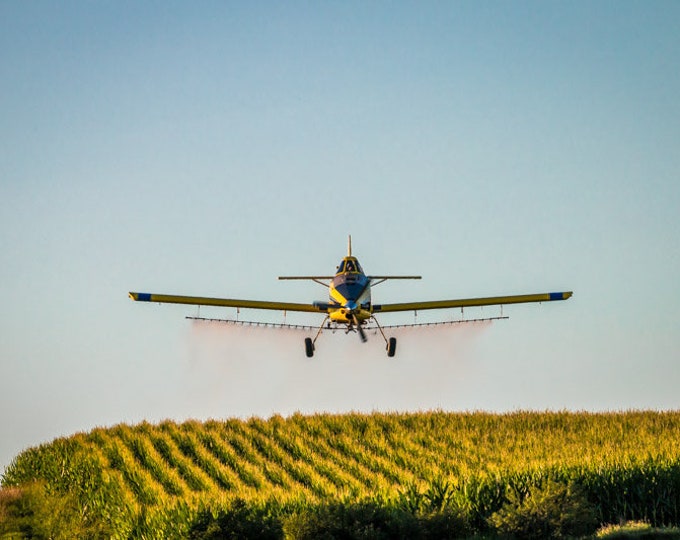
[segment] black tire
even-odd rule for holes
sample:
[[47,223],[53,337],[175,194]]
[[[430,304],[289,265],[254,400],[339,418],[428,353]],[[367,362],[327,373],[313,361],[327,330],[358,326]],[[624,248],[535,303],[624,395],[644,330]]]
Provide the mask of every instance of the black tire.
[[313,357],[314,353],[314,345],[311,338],[305,338],[305,348],[306,356],[309,358]]
[[389,339],[387,349],[387,353],[388,357],[394,357],[396,352],[397,341],[396,338],[392,337],[390,338]]

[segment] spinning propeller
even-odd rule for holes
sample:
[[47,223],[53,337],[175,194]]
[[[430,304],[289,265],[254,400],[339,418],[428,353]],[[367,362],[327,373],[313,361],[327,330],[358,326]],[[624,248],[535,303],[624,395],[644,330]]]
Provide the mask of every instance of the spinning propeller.
[[360,338],[363,343],[367,342],[367,338],[361,324],[358,319],[356,315],[357,314],[352,313],[352,318],[359,334]]

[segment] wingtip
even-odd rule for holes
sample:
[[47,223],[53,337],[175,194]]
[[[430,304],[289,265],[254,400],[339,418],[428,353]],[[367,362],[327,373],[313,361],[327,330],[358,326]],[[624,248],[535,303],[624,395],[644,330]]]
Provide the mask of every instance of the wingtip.
[[152,301],[152,295],[151,293],[129,292],[129,296],[132,300],[137,301],[143,301],[148,302]]

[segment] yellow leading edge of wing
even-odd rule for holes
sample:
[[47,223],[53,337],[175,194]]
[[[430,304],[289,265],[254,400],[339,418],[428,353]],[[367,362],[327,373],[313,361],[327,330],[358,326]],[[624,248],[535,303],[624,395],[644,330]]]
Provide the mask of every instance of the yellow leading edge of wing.
[[133,292],[129,292],[129,296],[132,300],[159,303],[167,303],[210,306],[243,308],[288,311],[312,312],[317,313],[327,311],[311,304],[249,300],[229,299],[201,297],[156,294]]
[[377,313],[420,310],[452,308],[510,304],[554,301],[565,300],[571,297],[574,292],[560,292],[520,295],[465,299],[401,303],[377,305],[373,306],[373,311]]

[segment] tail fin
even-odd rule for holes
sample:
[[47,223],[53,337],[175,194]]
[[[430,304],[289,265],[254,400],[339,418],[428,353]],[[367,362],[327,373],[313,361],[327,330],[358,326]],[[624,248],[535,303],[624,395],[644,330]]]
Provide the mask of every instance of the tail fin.
[[348,256],[351,257],[352,255],[352,248],[351,239],[351,235],[348,235]]

